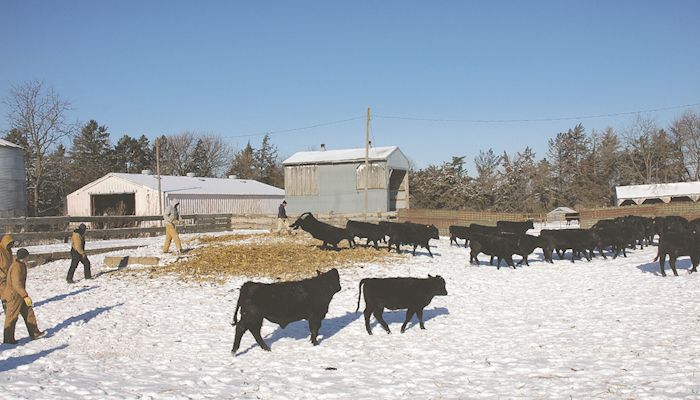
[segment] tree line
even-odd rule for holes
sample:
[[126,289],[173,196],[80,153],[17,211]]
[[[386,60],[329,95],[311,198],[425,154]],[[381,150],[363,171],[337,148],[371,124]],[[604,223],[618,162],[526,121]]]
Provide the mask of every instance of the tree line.
[[410,181],[411,207],[437,209],[462,209],[510,212],[546,212],[560,206],[580,208],[614,205],[614,187],[620,185],[649,184],[700,180],[700,116],[693,109],[680,114],[667,128],[659,127],[655,119],[637,115],[628,127],[618,130],[608,127],[601,131],[593,129],[588,133],[581,123],[549,140],[546,155],[539,160],[530,146],[513,154],[497,153],[492,150],[480,151],[474,162],[476,171],[472,177],[465,168],[465,156],[456,156],[440,165],[432,165],[412,172]]
[[221,177],[232,174],[242,179],[252,179],[278,187],[284,187],[284,173],[276,146],[272,144],[269,136],[265,135],[259,147],[253,147],[250,142],[242,149],[235,152],[221,136],[187,131],[171,135],[164,135],[151,142],[145,135],[134,137],[127,134],[122,136],[113,144],[109,127],[91,119],[86,123],[68,122],[66,115],[71,109],[71,103],[61,98],[52,88],[46,87],[40,80],[12,86],[4,102],[8,109],[7,122],[8,128],[3,138],[24,148],[27,177],[27,209],[30,216],[61,215],[64,211],[64,202],[66,195],[111,172],[130,173],[140,173],[144,170],[156,171],[156,141],[159,145],[161,175],[185,175],[190,172],[201,177]]

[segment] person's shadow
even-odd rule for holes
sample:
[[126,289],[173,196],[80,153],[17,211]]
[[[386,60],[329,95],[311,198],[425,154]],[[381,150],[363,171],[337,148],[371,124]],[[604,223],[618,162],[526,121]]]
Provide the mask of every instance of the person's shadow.
[[43,350],[38,353],[7,358],[0,365],[0,373],[8,371],[16,368],[20,366],[25,365],[31,364],[37,360],[46,356],[58,350],[68,347],[68,344],[63,344],[56,347],[49,349]]
[[80,289],[76,290],[72,292],[60,294],[47,299],[41,300],[34,303],[33,305],[35,308],[43,305],[50,302],[62,300],[68,297],[75,295],[95,289],[98,286],[93,286],[89,287],[84,287]]
[[114,305],[105,307],[99,307],[89,311],[83,313],[76,316],[71,317],[63,321],[53,327],[46,330],[46,337],[50,337],[54,335],[61,330],[70,325],[77,322],[81,321],[85,323],[106,312],[116,307],[123,305],[123,303],[119,303]]

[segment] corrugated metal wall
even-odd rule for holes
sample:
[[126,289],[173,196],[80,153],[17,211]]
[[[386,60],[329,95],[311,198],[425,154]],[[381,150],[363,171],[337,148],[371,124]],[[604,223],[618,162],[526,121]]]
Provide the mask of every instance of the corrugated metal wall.
[[24,153],[22,149],[13,147],[0,146],[0,217],[17,217],[26,216],[26,177],[24,161]]
[[[364,190],[357,188],[358,184],[357,169],[361,164],[356,162],[347,164],[329,164],[316,166],[317,170],[319,186],[319,194],[312,196],[299,196],[291,195],[288,191],[286,199],[288,203],[287,209],[289,214],[297,214],[308,211],[316,213],[364,213]],[[388,189],[369,189],[368,194],[368,212],[384,212],[388,210]],[[385,163],[378,163],[374,163],[385,170]],[[284,183],[286,190],[287,182]]]
[[276,214],[279,205],[285,196],[260,196],[210,195],[206,196],[202,195],[186,195],[168,194],[167,198],[170,203],[180,201],[179,209],[182,214],[257,214]]

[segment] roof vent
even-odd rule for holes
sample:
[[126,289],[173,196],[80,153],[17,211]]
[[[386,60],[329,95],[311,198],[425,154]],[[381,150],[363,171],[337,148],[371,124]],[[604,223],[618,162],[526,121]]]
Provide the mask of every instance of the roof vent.
[[326,151],[326,147],[324,143],[323,142],[320,146],[320,151]]
[[231,179],[236,179],[238,178],[237,175],[228,175],[228,178]]
[[196,177],[196,174],[193,172],[189,172],[185,174],[187,175],[185,176],[190,177]]
[[153,172],[149,169],[145,169],[141,171],[141,174],[146,175],[151,175],[152,173]]

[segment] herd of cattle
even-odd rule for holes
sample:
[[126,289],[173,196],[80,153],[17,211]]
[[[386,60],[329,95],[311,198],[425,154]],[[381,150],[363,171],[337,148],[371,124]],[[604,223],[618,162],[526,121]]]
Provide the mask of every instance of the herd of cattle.
[[[509,266],[514,268],[513,255],[519,255],[522,259],[518,264],[528,264],[528,258],[538,247],[542,250],[545,261],[552,263],[553,251],[561,260],[570,249],[572,262],[583,257],[590,261],[597,250],[604,259],[607,251],[614,259],[620,254],[626,257],[626,249],[653,245],[655,237],[659,236],[657,258],[660,264],[661,275],[665,276],[664,265],[667,256],[673,273],[677,276],[676,259],[680,256],[690,256],[692,264],[691,272],[695,272],[700,260],[700,218],[692,221],[676,216],[649,218],[630,215],[608,220],[601,220],[589,229],[540,230],[540,236],[528,235],[527,231],[534,228],[532,221],[517,222],[499,221],[495,227],[476,224],[449,227],[450,242],[459,245],[458,239],[465,240],[464,247],[470,246],[470,262],[478,264],[478,255],[482,253],[491,256],[490,264],[496,257],[498,269],[502,260]],[[236,354],[245,331],[250,331],[261,348],[270,351],[260,334],[263,318],[278,324],[283,328],[291,322],[304,319],[308,321],[312,344],[318,345],[317,336],[333,295],[341,290],[339,272],[335,268],[325,273],[318,272],[316,277],[299,281],[272,283],[245,282],[241,288],[233,320],[236,331],[232,352]],[[402,333],[415,314],[418,318],[420,328],[424,330],[423,309],[438,295],[448,295],[443,277],[429,275],[427,279],[411,278],[382,278],[362,279],[359,284],[358,311],[363,287],[365,303],[364,317],[366,330],[371,336],[370,319],[372,314],[388,334],[389,328],[382,315],[385,308],[392,310],[407,309],[405,320],[401,328]],[[301,228],[323,243],[321,247],[326,250],[330,245],[337,250],[339,242],[346,240],[351,248],[355,246],[355,237],[364,238],[376,248],[385,241],[390,252],[394,246],[399,253],[401,245],[413,245],[413,256],[420,245],[433,257],[429,243],[430,239],[439,239],[438,229],[434,225],[382,222],[378,224],[349,220],[345,228],[336,227],[318,220],[309,212],[301,215],[290,227],[294,229]]]

